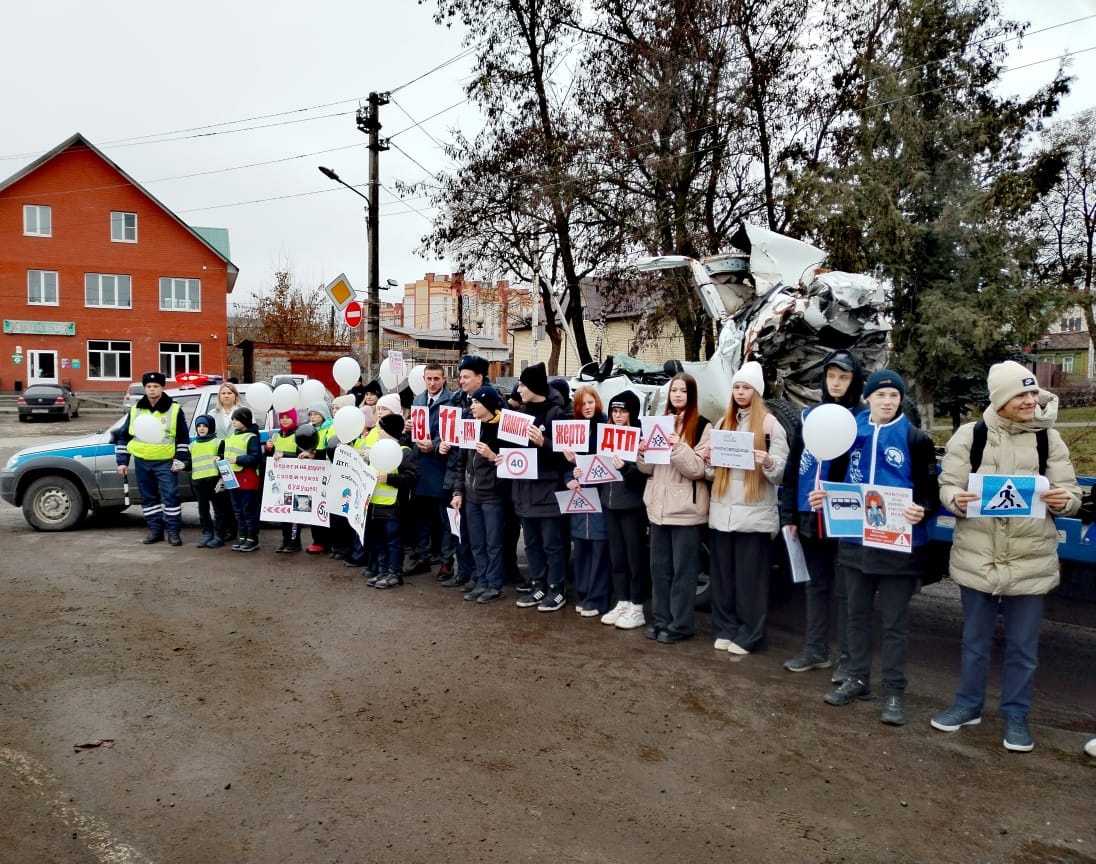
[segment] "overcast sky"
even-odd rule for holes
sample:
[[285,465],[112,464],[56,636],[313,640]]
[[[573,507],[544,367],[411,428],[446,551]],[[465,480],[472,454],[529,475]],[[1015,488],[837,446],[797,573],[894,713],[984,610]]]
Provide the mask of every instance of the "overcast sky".
[[[409,0],[319,0],[306,4],[284,0],[195,0],[183,5],[133,0],[55,0],[23,5],[6,16],[4,49],[0,54],[4,130],[0,135],[0,176],[5,177],[79,131],[190,225],[227,227],[239,275],[234,300],[269,287],[274,271],[288,266],[303,286],[319,285],[344,272],[359,291],[368,285],[363,200],[318,173],[323,164],[364,191],[368,176],[366,136],[357,130],[353,113],[370,91],[392,91],[392,103],[381,109],[382,136],[392,137],[392,149],[381,154],[381,281],[411,282],[428,272],[450,273],[449,262],[420,259],[414,251],[430,224],[426,200],[401,201],[395,193],[396,181],[416,182],[448,166],[441,145],[455,126],[474,131],[480,122],[477,111],[462,99],[471,63],[462,55],[461,32],[436,26],[430,17],[434,7]],[[1078,77],[1066,114],[1096,104],[1092,89],[1096,76],[1096,0],[1004,0],[1004,12],[1049,32],[1030,36],[1009,65],[1037,64],[1007,74],[1006,86],[1023,95],[1051,77],[1062,52],[1076,52],[1073,71]]]

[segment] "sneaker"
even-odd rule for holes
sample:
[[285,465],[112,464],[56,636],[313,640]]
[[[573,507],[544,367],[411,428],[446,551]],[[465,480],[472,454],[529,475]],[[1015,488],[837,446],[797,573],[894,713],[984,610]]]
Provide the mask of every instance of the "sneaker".
[[239,547],[237,551],[244,552],[252,552],[257,551],[260,547],[258,540],[248,538]]
[[484,590],[476,599],[477,604],[486,604],[494,602],[500,599],[502,595],[502,591],[499,589],[493,589],[489,588]]
[[787,660],[783,665],[784,669],[791,672],[803,672],[818,669],[829,668],[832,664],[831,659],[827,656],[822,657],[806,654]]
[[469,580],[461,578],[458,574],[454,574],[447,579],[441,582],[441,587],[452,588],[457,588],[462,587],[467,584]]
[[521,608],[528,608],[538,606],[547,596],[545,590],[537,588],[518,598],[515,605]]
[[907,717],[904,702],[904,697],[901,695],[890,695],[884,697],[884,702],[881,714],[881,720],[884,724],[896,726],[904,726],[907,722]]
[[388,589],[404,585],[402,573],[389,572],[379,576],[372,586],[378,589]]
[[743,648],[731,640],[727,648],[728,652],[734,655],[744,656],[752,653],[747,649]]
[[656,641],[661,644],[672,645],[688,640],[692,638],[692,634],[683,634],[668,630],[661,630],[658,634]]
[[246,538],[241,537],[236,540],[230,548],[234,551],[240,551],[241,547],[246,543]]
[[579,614],[582,617],[590,618],[599,616],[600,614],[597,608],[587,606],[583,608]]
[[582,602],[575,604],[574,608],[576,613],[581,615],[585,608]]
[[1011,717],[1005,719],[1005,731],[1003,743],[1006,750],[1014,752],[1030,752],[1034,746],[1026,718]]
[[485,587],[475,586],[463,594],[463,600],[468,601],[475,601],[487,590]]
[[981,724],[981,716],[979,711],[972,709],[965,709],[954,705],[932,716],[929,724],[937,730],[945,732],[954,732],[965,726],[973,726]]
[[718,651],[727,651],[731,644],[731,640],[723,638],[717,638],[714,642],[714,649]]
[[855,700],[866,700],[871,698],[870,687],[864,680],[850,675],[838,688],[824,695],[824,701],[828,704],[840,707],[846,705]]
[[529,593],[533,591],[533,587],[530,582],[521,581],[516,584],[515,589],[517,593]]
[[629,604],[630,608],[623,613],[617,621],[615,626],[619,629],[626,630],[636,629],[644,626],[646,623],[642,604]]
[[645,629],[644,635],[646,639],[653,640],[657,640],[661,629],[658,625],[652,624]]
[[563,608],[566,604],[566,599],[564,595],[558,591],[544,597],[540,602],[538,606],[538,612],[553,612]]
[[298,553],[302,551],[302,547],[300,543],[294,542],[286,545],[283,551],[285,553]]
[[601,617],[601,623],[608,625],[615,625],[623,614],[631,608],[631,604],[627,601],[618,601],[614,608]]
[[207,548],[214,536],[212,533],[204,533],[201,537],[200,541],[196,544],[197,548]]
[[206,543],[206,548],[219,548],[224,545],[224,541],[219,537],[214,536],[213,538]]

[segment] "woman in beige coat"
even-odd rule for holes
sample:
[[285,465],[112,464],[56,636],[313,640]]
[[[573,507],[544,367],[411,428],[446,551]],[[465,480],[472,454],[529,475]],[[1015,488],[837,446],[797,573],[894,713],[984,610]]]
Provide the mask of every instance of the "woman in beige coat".
[[709,492],[705,477],[705,463],[695,450],[708,423],[699,413],[697,385],[693,376],[682,373],[670,380],[666,415],[674,416],[674,430],[668,438],[672,447],[669,464],[649,464],[645,461],[646,441],[641,441],[637,466],[641,472],[650,475],[643,497],[650,524],[650,552],[653,624],[646,629],[646,637],[664,644],[673,644],[690,638],[695,634],[694,607],[700,563],[699,553],[708,516]]
[[1005,643],[999,712],[1005,722],[1004,748],[1025,753],[1034,747],[1027,721],[1031,705],[1044,596],[1059,583],[1055,515],[1073,515],[1080,509],[1081,495],[1067,446],[1053,426],[1057,413],[1057,396],[1040,389],[1032,371],[1009,360],[991,367],[988,380],[991,404],[984,414],[984,446],[977,473],[1024,478],[1042,473],[1040,451],[1045,447],[1045,473],[1051,488],[1040,496],[1048,509],[1045,517],[967,518],[969,505],[980,496],[968,490],[976,423],[962,426],[948,443],[940,477],[941,503],[957,516],[950,561],[950,577],[960,585],[963,611],[962,667],[960,684],[952,706],[932,717],[931,726],[949,733],[980,723],[988,680],[995,621],[999,611],[1003,616]]
[[711,426],[706,431],[697,452],[706,460],[708,477],[713,481],[708,521],[711,568],[711,615],[716,649],[743,656],[764,647],[767,619],[772,540],[779,529],[777,487],[781,482],[789,448],[785,431],[765,406],[763,369],[758,362],[746,362],[732,377],[732,398],[717,429],[753,433],[754,468],[750,470],[711,467]]

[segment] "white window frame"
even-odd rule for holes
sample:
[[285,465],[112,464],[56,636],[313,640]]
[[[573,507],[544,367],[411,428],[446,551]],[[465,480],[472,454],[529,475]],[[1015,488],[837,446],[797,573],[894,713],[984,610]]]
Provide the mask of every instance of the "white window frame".
[[[201,312],[201,280],[184,277],[159,277],[159,309],[164,311]],[[196,299],[192,302],[189,297],[189,290],[192,285],[196,288]],[[169,289],[170,297],[165,299],[165,289]],[[183,292],[180,298],[180,288]]]
[[[23,236],[52,237],[52,208],[48,205],[23,204]],[[47,227],[43,231],[41,218],[44,213],[46,217]]]
[[[132,343],[127,340],[87,340],[87,379],[99,381],[132,381]],[[93,374],[94,366],[91,359],[93,353],[99,354],[104,358],[108,356],[114,358],[114,375]],[[129,369],[125,370],[119,360],[124,356],[128,358]],[[92,348],[93,344],[105,345],[105,348]],[[99,369],[100,373],[106,364],[102,362]]]
[[173,378],[180,372],[197,372],[201,370],[201,343],[159,342],[159,367],[168,378]]
[[1061,366],[1063,374],[1072,374],[1074,370],[1074,355],[1066,355],[1061,358]]
[[[27,305],[44,306],[59,306],[59,277],[57,271],[30,269],[27,273]],[[32,295],[32,284],[37,274],[40,294],[43,299],[35,300]],[[46,277],[52,277],[52,299],[47,299]]]
[[[108,308],[128,309],[132,308],[132,279],[130,275],[122,274],[85,273],[84,288],[84,302],[85,308]],[[103,303],[103,279],[125,280],[128,287],[129,301],[124,305],[118,302]],[[89,302],[88,296],[89,282],[92,278],[96,280],[97,302]],[[115,285],[115,300],[118,296],[118,281]]]
[[[123,211],[110,211],[110,222],[111,242],[126,243],[138,243],[138,213]],[[132,218],[132,227],[127,224],[128,218]],[[133,236],[126,236],[131,232]]]

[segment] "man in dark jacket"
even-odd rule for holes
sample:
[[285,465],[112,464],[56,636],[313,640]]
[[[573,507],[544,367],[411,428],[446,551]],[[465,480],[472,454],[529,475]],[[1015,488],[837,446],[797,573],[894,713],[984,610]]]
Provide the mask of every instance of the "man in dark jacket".
[[[806,588],[806,639],[803,653],[785,662],[783,667],[792,673],[830,667],[829,631],[832,612],[836,610],[837,663],[832,676],[833,683],[843,682],[847,675],[848,650],[846,636],[847,599],[844,578],[835,569],[837,542],[823,535],[819,512],[811,508],[807,498],[819,473],[819,464],[805,448],[801,423],[792,440],[782,485],[781,524],[790,527],[800,540],[810,575]],[[821,389],[823,403],[835,403],[846,407],[854,414],[860,409],[863,384],[862,366],[856,355],[846,350],[838,350],[830,353],[823,361]],[[821,465],[821,477],[827,478],[828,462]]]
[[[489,362],[479,355],[465,355],[458,366],[458,381],[460,390],[451,396],[449,404],[460,409],[462,420],[471,418],[471,396],[482,386],[491,384],[488,377]],[[457,565],[455,573],[448,560],[444,561],[437,574],[444,587],[462,587],[474,576],[475,564],[467,531],[467,527],[462,519],[460,541],[455,548]],[[443,496],[447,503],[452,496],[459,470],[458,465],[459,448],[444,445],[439,449],[447,458],[445,476],[443,482]]]
[[410,575],[428,573],[433,564],[441,564],[452,559],[454,553],[455,539],[449,529],[446,513],[448,498],[443,489],[449,455],[440,453],[439,409],[448,404],[451,396],[447,388],[444,368],[437,362],[425,365],[424,374],[426,389],[414,398],[411,407],[426,407],[428,412],[427,431],[430,440],[415,442],[419,473],[414,492],[413,510],[416,527],[416,541]]
[[[178,404],[162,391],[167,380],[162,372],[145,372],[141,379],[146,393],[132,409],[115,435],[115,451],[118,473],[125,479],[128,475],[128,465],[131,455],[134,461],[142,509],[148,531],[143,543],[151,544],[163,541],[165,526],[169,545],[181,547],[181,504],[179,498],[177,472],[185,469],[189,458],[189,434],[186,418]],[[147,431],[142,427],[150,427],[156,432]]]
[[552,438],[552,423],[564,417],[559,393],[549,386],[544,363],[538,363],[528,367],[520,373],[519,384],[524,413],[532,415],[529,431],[529,445],[535,454],[537,479],[511,481],[512,497],[516,512],[521,520],[532,587],[531,592],[519,598],[516,605],[523,608],[536,606],[540,612],[554,612],[565,605],[566,553],[563,540],[562,516],[554,493],[564,489],[564,476],[568,464],[562,455],[553,451]]

